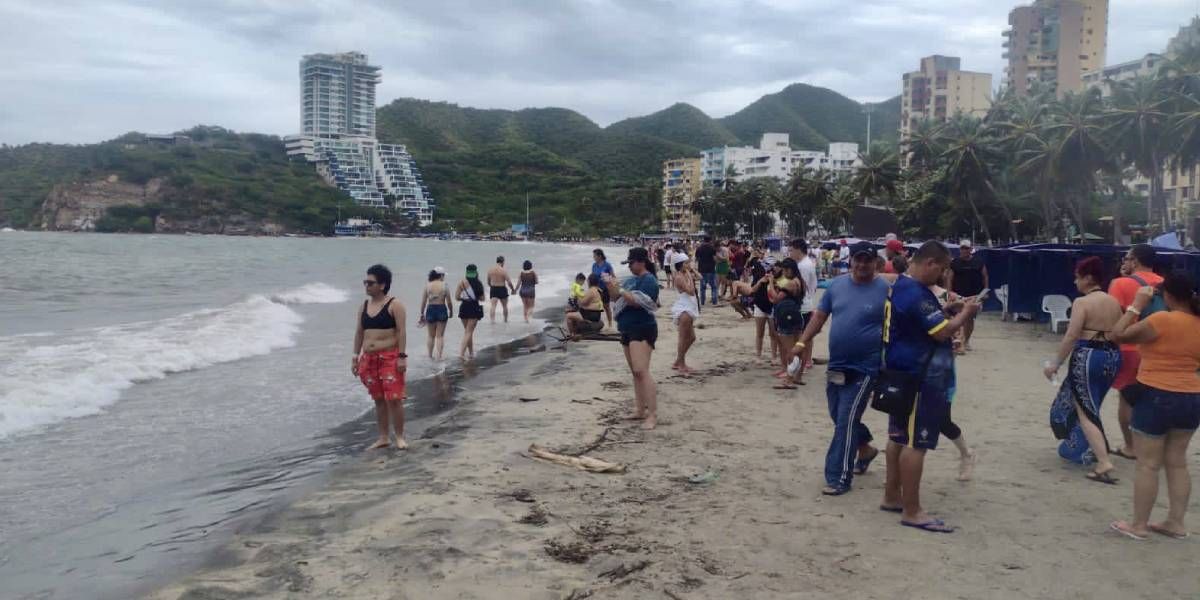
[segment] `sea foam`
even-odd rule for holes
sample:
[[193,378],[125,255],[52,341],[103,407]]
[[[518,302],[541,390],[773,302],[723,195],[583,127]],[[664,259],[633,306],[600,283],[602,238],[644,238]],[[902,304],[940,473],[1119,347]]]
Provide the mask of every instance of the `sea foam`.
[[270,296],[255,295],[219,309],[205,309],[157,321],[137,322],[54,336],[0,336],[0,438],[71,418],[96,414],[118,401],[123,391],[138,383],[160,379],[172,374],[266,354],[293,345],[304,318],[289,305],[345,302],[349,295],[343,291],[317,282]]

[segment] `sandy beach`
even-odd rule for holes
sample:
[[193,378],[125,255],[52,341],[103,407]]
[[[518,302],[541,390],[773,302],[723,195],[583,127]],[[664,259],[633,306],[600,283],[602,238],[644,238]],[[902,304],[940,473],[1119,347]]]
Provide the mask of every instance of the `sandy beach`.
[[[1193,598],[1200,594],[1197,539],[1130,541],[1108,531],[1109,521],[1130,516],[1133,463],[1117,459],[1117,487],[1088,482],[1083,470],[1058,458],[1046,414],[1054,392],[1038,367],[1061,339],[1039,324],[1001,322],[995,312],[981,316],[971,354],[960,358],[954,416],[980,457],[973,482],[956,482],[958,452],[946,440],[927,460],[922,493],[927,509],[961,529],[948,536],[900,527],[897,515],[879,511],[884,470],[882,458],[842,497],[821,496],[823,458],[831,434],[824,389],[824,367],[815,368],[798,391],[773,390],[770,365],[753,357],[753,326],[726,307],[705,308],[689,363],[699,372],[688,379],[673,374],[675,332],[665,308],[659,311],[660,336],[652,367],[659,385],[659,429],[647,433],[621,418],[631,412],[630,378],[617,342],[571,342],[496,368],[460,392],[459,407],[423,431],[410,431],[410,451],[369,454],[334,473],[328,485],[235,536],[206,569],[150,594],[154,599],[289,598],[521,599],[608,598]],[[625,473],[590,473],[528,457],[531,443],[570,453],[590,447],[586,455],[626,466]],[[1119,445],[1115,393],[1110,392],[1103,410],[1109,441]],[[886,416],[868,409],[865,420],[881,443],[886,435]],[[825,356],[825,341],[818,338],[816,356]],[[669,307],[675,296],[665,291],[660,302]]]

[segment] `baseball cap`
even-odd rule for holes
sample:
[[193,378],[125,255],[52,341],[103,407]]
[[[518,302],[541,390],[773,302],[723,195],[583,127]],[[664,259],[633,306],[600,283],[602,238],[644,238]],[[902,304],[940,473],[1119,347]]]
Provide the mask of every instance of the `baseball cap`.
[[675,265],[689,260],[689,256],[685,253],[674,253],[671,258],[670,264]]
[[441,275],[445,275],[446,272],[443,266],[435,266],[433,270],[436,274]]
[[894,233],[888,233],[884,236],[886,241],[896,240],[898,239],[897,235]]
[[636,262],[649,263],[649,258],[648,251],[644,248],[640,247],[636,247],[630,249],[626,260],[622,261],[622,264],[628,264],[632,262]]
[[893,238],[886,241],[886,248],[893,251],[898,252],[903,252],[904,246],[902,242],[895,238]]
[[466,271],[465,273],[466,277],[470,278],[477,277],[478,273],[476,265],[470,264],[466,267]]
[[965,239],[965,238],[960,240],[959,245],[961,247],[972,247],[972,243],[970,239]]
[[868,242],[858,242],[850,247],[850,251],[852,258],[862,254],[868,255],[872,257],[877,256],[873,245]]

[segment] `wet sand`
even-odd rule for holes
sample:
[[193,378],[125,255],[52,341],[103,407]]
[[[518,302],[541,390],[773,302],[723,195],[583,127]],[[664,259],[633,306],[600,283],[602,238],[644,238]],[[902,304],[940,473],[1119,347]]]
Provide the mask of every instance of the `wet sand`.
[[[334,473],[328,485],[236,536],[209,567],[150,595],[157,599],[278,598],[675,598],[1188,598],[1200,592],[1197,539],[1134,542],[1107,531],[1109,521],[1130,516],[1133,464],[1117,458],[1117,487],[1088,482],[1082,469],[1058,459],[1046,415],[1054,390],[1040,375],[1039,362],[1052,354],[1058,339],[1042,325],[1002,323],[991,313],[978,323],[972,353],[960,359],[954,416],[980,457],[974,481],[956,482],[958,452],[947,440],[927,458],[922,492],[927,509],[961,529],[947,536],[900,527],[897,515],[879,511],[883,477],[882,458],[842,497],[821,496],[824,453],[831,433],[824,392],[824,367],[817,367],[798,391],[774,390],[768,364],[752,357],[753,326],[726,307],[705,308],[689,363],[699,371],[689,379],[673,374],[675,331],[663,308],[653,370],[659,385],[659,429],[647,433],[621,418],[631,411],[630,379],[617,342],[576,342],[493,368],[460,394],[457,407],[420,434],[410,433],[410,451],[369,454]],[[624,474],[592,474],[526,457],[531,443],[568,452],[595,445],[588,455],[627,466]],[[1114,392],[1102,410],[1111,443],[1119,445]],[[879,440],[886,436],[886,417],[868,409],[865,421]],[[706,483],[688,483],[688,477],[712,472]],[[817,356],[825,355],[825,341],[816,340]]]

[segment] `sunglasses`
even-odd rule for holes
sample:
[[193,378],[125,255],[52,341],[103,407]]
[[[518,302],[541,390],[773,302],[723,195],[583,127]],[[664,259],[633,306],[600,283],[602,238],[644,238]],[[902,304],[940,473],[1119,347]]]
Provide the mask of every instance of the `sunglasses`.
[[364,286],[368,286],[377,285],[378,283],[377,281],[373,280],[363,280],[362,282]]

